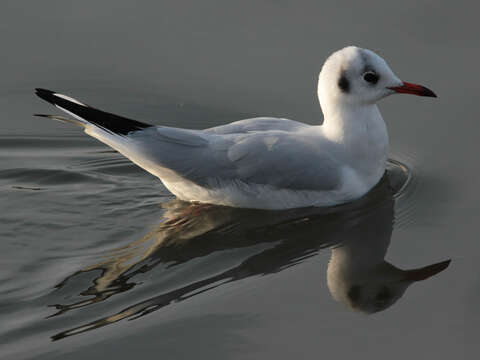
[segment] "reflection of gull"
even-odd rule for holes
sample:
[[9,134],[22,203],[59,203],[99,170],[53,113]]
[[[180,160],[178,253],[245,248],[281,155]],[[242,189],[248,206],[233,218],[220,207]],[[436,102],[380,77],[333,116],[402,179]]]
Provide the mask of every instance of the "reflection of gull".
[[372,236],[359,239],[349,239],[338,247],[332,249],[332,255],[328,266],[327,275],[328,286],[333,298],[357,310],[368,313],[372,313],[384,310],[396,302],[413,282],[424,280],[435,275],[448,267],[450,260],[445,261],[417,269],[404,271],[394,266],[384,260],[389,243],[390,233],[380,233],[387,228],[378,227],[373,229]]
[[423,96],[436,96],[433,92],[421,86],[403,82],[393,73],[384,60],[371,51],[351,46],[338,51],[329,57],[321,71],[318,84],[318,94],[325,120],[323,126],[312,126],[290,120],[264,117],[244,120],[204,130],[191,130],[151,125],[100,111],[67,96],[44,89],[37,89],[37,95],[71,115],[74,119],[51,116],[50,117],[82,126],[86,133],[114,148],[141,167],[159,177],[168,189],[180,199],[185,200],[248,208],[280,209],[341,204],[360,197],[378,183],[384,172],[388,149],[388,136],[384,121],[376,105],[377,101],[394,93],[408,93]]
[[[103,262],[82,271],[82,273],[102,269],[102,274],[87,291],[81,294],[93,296],[90,300],[72,304],[56,305],[59,310],[54,316],[74,308],[82,307],[94,302],[103,301],[116,294],[131,290],[135,284],[134,279],[141,273],[156,271],[155,282],[158,295],[137,302],[112,315],[59,333],[52,337],[56,340],[100,327],[128,318],[133,319],[141,317],[175,302],[182,301],[226,283],[240,280],[252,276],[277,272],[294,265],[312,256],[323,248],[333,246],[332,255],[327,274],[329,288],[334,298],[356,309],[368,312],[383,310],[394,303],[404,292],[410,280],[419,280],[433,275],[446,268],[446,262],[420,270],[403,272],[383,260],[390,241],[393,218],[394,198],[386,176],[369,195],[354,203],[327,209],[311,208],[276,211],[238,209],[208,205],[191,205],[177,201],[170,202],[164,216],[168,219],[147,236],[119,250]],[[180,267],[195,278],[186,284],[183,276],[178,281],[178,286],[172,288],[172,276]],[[209,255],[221,252],[221,268],[212,273],[201,271],[213,264]],[[170,279],[162,292],[162,275]],[[75,274],[63,282],[59,287],[77,278]]]

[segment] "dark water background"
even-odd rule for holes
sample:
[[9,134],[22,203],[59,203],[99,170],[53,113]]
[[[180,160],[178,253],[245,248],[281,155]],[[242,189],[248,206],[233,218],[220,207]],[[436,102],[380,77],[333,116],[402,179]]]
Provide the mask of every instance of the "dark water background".
[[[473,359],[478,351],[480,285],[477,225],[480,210],[478,145],[479,45],[478,7],[469,2],[409,1],[394,2],[376,1],[139,1],[3,1],[0,5],[1,82],[0,97],[0,355],[2,359],[101,359],[105,358],[226,359],[354,358],[359,359]],[[258,115],[287,117],[316,125],[322,119],[316,96],[316,79],[322,63],[331,52],[349,44],[370,48],[385,57],[399,78],[431,87],[439,96],[438,100],[396,95],[383,101],[380,108],[389,128],[392,158],[409,167],[410,173],[392,162],[387,178],[371,196],[357,204],[327,211],[306,210],[275,213],[205,207],[193,208],[174,200],[161,183],[100,143],[68,125],[30,116],[34,113],[56,112],[33,95],[33,87],[44,87],[68,94],[95,106],[144,121],[177,127],[204,128]],[[403,297],[388,309],[368,316],[333,300],[327,287],[326,274],[332,246],[345,246],[354,241],[389,248],[385,260],[401,268],[414,268],[452,258],[450,267],[436,276],[410,286]],[[399,189],[409,175],[407,186]]]

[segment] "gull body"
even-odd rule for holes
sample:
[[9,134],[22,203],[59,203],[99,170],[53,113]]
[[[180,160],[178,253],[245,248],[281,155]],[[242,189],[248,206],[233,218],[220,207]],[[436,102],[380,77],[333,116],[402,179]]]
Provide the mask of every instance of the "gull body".
[[151,125],[98,110],[70,97],[44,89],[37,89],[37,95],[72,116],[72,119],[58,116],[41,115],[83,126],[85,132],[115,149],[145,170],[159,177],[168,190],[182,200],[247,208],[284,209],[311,206],[331,206],[351,201],[364,195],[377,184],[384,173],[388,150],[388,132],[375,102],[394,93],[409,93],[424,96],[435,96],[430,90],[418,85],[402,82],[390,69],[383,59],[369,50],[351,46],[333,53],[325,62],[319,75],[318,95],[324,118],[323,125],[313,126],[286,119],[263,117],[243,120],[203,130],[193,130]]

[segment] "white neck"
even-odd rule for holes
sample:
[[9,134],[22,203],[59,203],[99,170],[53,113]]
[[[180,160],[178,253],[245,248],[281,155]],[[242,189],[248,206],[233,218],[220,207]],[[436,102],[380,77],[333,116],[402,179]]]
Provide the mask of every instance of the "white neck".
[[376,104],[350,104],[346,103],[338,104],[335,100],[325,101],[321,98],[320,99],[323,114],[324,112],[324,122],[321,128],[324,136],[333,142],[339,144],[340,148],[344,155],[343,161],[355,170],[359,176],[371,186],[375,185],[384,173],[388,152],[388,145],[389,141],[386,126]]

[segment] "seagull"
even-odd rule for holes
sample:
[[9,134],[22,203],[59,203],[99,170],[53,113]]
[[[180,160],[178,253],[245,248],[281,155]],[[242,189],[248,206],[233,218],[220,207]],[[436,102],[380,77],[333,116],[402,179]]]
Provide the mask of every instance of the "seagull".
[[183,201],[215,204],[241,208],[284,209],[314,206],[331,206],[349,202],[363,196],[378,183],[385,171],[389,142],[386,126],[376,104],[381,99],[396,92],[431,97],[437,96],[426,87],[401,81],[382,58],[370,50],[352,46],[348,46],[330,55],[321,69],[318,82],[318,97],[324,117],[323,125],[309,125],[284,118],[260,117],[241,120],[228,124],[202,130],[196,130],[152,125],[99,110],[68,96],[45,89],[36,89],[37,95],[72,117],[36,114],[82,126],[85,132],[116,150],[142,168],[158,177],[169,191]]

